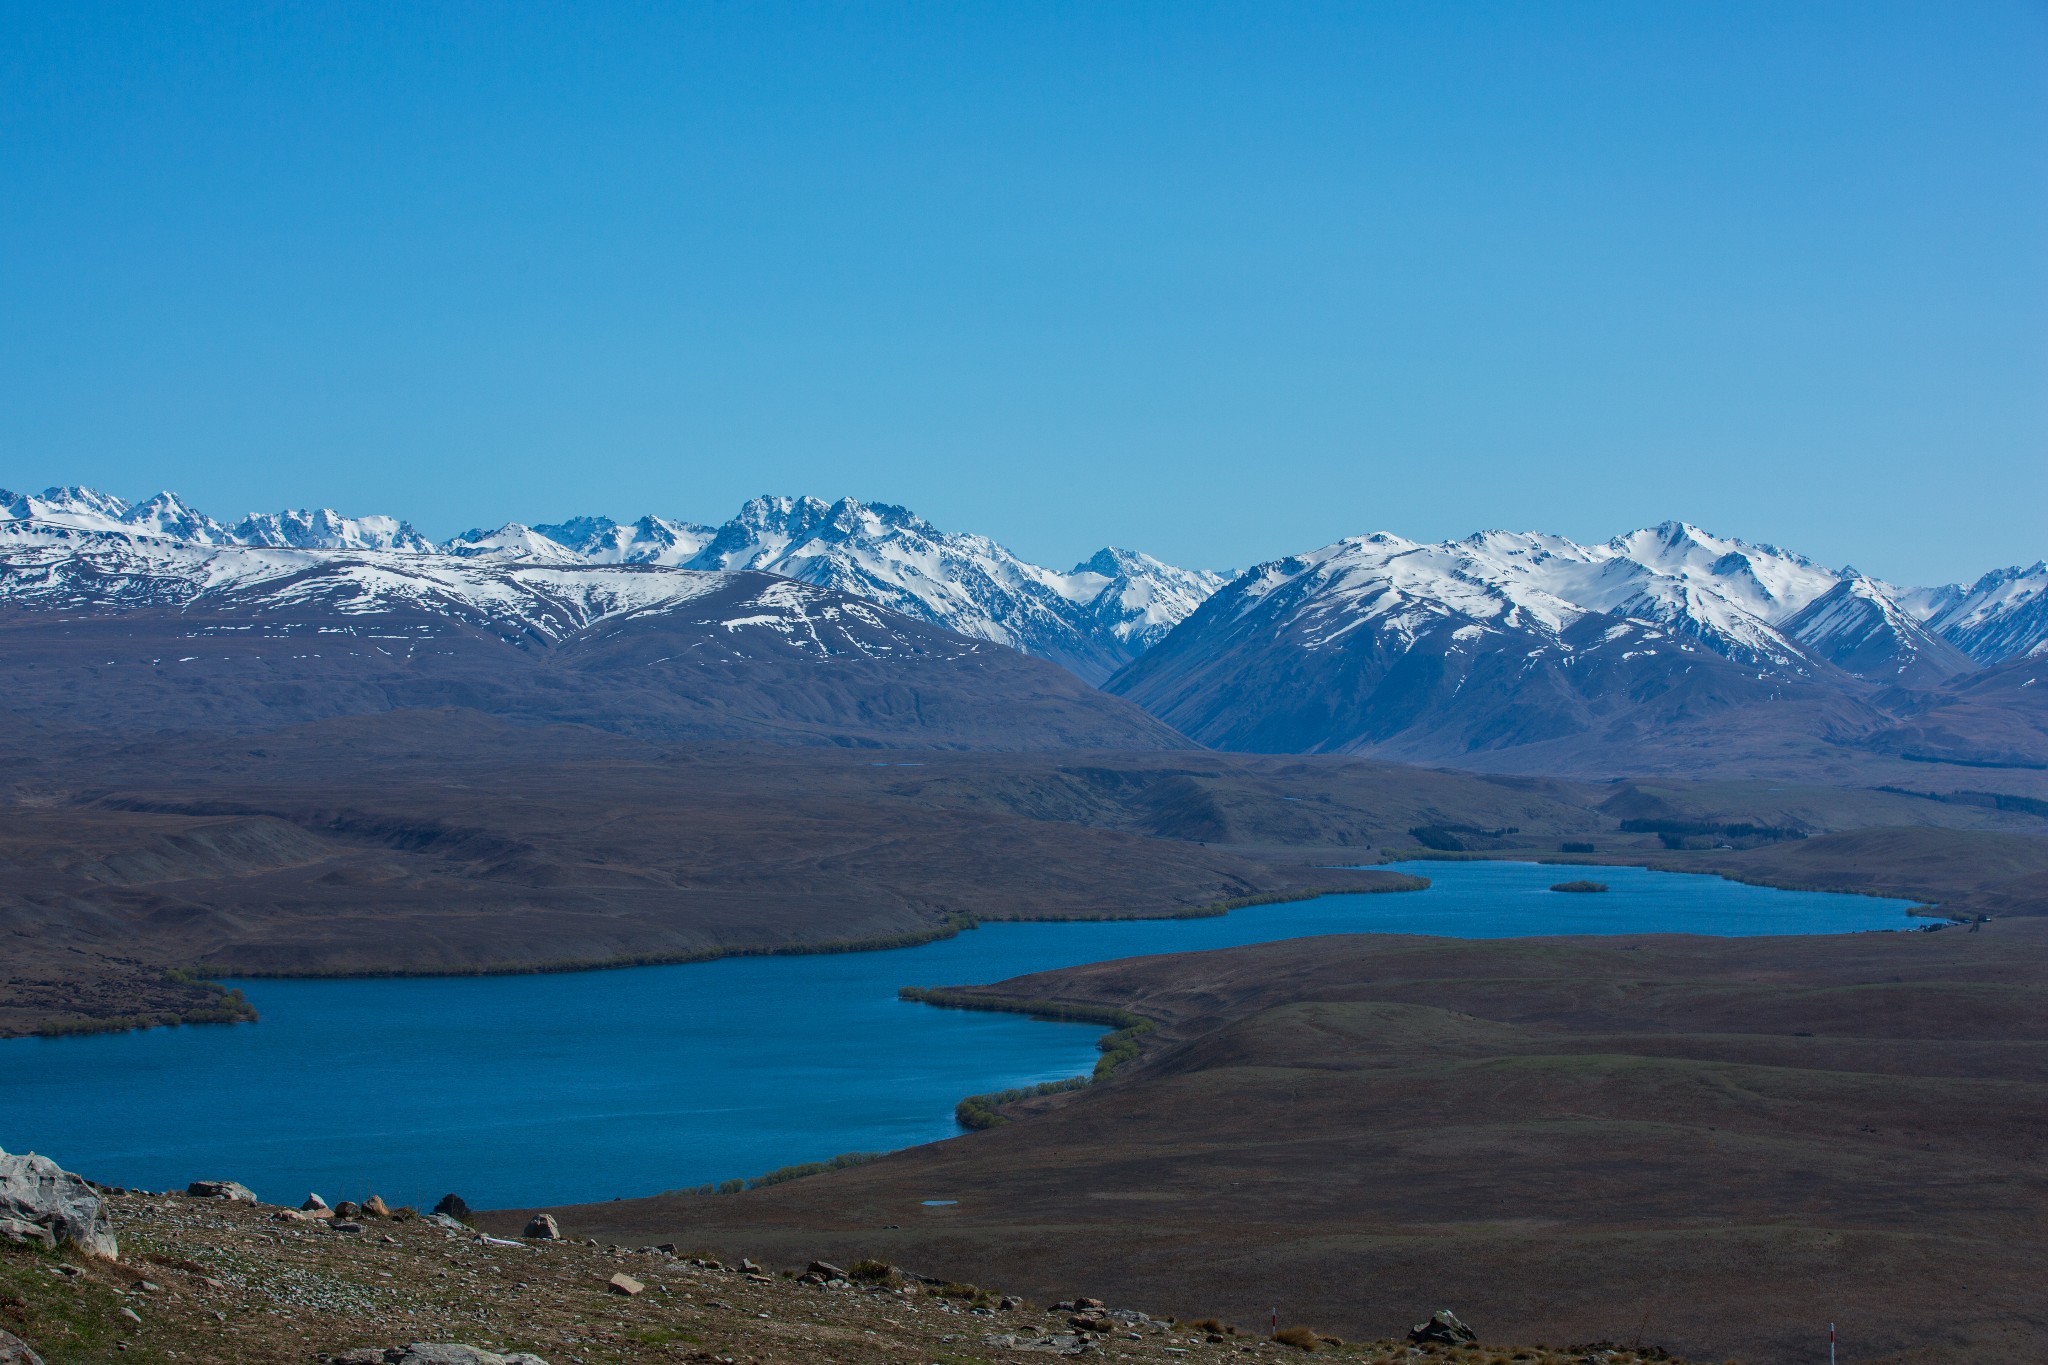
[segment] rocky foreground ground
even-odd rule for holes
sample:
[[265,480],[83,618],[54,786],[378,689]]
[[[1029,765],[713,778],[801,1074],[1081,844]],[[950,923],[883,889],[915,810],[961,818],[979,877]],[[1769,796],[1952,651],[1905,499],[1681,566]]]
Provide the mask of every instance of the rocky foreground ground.
[[1308,1351],[1346,1361],[1502,1365],[1631,1365],[1670,1358],[1657,1351],[1593,1345],[1567,1349],[1337,1341],[1294,1327],[1291,1346],[1214,1321],[1176,1322],[1085,1299],[1045,1307],[988,1288],[937,1283],[882,1266],[727,1266],[684,1247],[628,1248],[579,1242],[496,1239],[436,1217],[316,1216],[232,1199],[126,1193],[105,1196],[120,1246],[117,1261],[86,1255],[68,1241],[52,1249],[0,1241],[0,1362],[28,1361],[24,1346],[50,1365],[78,1362],[339,1365],[512,1365],[690,1361],[713,1365],[979,1365],[1063,1355],[1168,1365],[1210,1361],[1294,1361]]

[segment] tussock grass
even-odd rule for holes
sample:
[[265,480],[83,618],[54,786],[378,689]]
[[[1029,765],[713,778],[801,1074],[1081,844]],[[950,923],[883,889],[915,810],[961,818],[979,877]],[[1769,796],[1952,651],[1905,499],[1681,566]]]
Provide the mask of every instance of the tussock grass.
[[856,1283],[879,1284],[894,1288],[903,1282],[903,1276],[897,1268],[889,1263],[878,1259],[868,1258],[855,1261],[848,1269],[848,1276]]

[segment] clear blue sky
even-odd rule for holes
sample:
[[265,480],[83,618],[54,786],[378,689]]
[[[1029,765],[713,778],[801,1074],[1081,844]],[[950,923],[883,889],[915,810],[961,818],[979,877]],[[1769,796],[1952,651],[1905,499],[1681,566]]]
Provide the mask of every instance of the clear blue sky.
[[1377,528],[1430,539],[1496,525],[1595,537],[1673,516],[1910,582],[1954,578],[2048,554],[2048,7],[2016,0],[1532,3],[1090,4],[10,5],[0,12],[0,486],[86,481],[132,497],[169,485],[219,516],[306,503],[405,514],[431,534],[594,511],[723,520],[746,495],[773,490],[896,501],[1060,565],[1110,541],[1196,565],[1239,565]]

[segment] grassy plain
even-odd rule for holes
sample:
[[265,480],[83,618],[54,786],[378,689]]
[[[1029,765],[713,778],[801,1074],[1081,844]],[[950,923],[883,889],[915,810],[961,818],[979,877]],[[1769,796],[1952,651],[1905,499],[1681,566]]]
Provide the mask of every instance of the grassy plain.
[[[1384,874],[1346,868],[1417,849],[1418,830],[1489,856],[1559,857],[1565,843],[1596,850],[1573,860],[1652,863],[1768,882],[1913,896],[1957,913],[2032,914],[2048,906],[2048,817],[2029,809],[1893,792],[1760,783],[1574,782],[1420,769],[1366,760],[1167,751],[1013,753],[770,745],[666,744],[574,725],[521,726],[454,709],[337,718],[257,735],[173,735],[97,743],[45,733],[0,738],[0,927],[11,947],[0,985],[0,1033],[167,1018],[206,1007],[166,970],[212,975],[429,973],[566,969],[758,952],[888,946],[947,932],[965,919],[1174,916],[1268,896],[1388,885]],[[1657,835],[1623,828],[1641,822],[1781,826],[1813,837],[1750,848],[1667,850]]]
[[1739,940],[1671,936],[1470,941],[1355,935],[1092,965],[980,989],[991,1003],[1047,1001],[1137,1013],[1158,1022],[1139,1059],[1099,1086],[1010,1106],[1011,1123],[828,1176],[729,1198],[641,1200],[557,1210],[567,1229],[609,1240],[687,1239],[712,1246],[879,1256],[1053,1296],[1087,1284],[1105,1296],[1254,1320],[1272,1308],[1344,1335],[1379,1336],[1424,1304],[1451,1306],[1492,1338],[1547,1341],[1638,1338],[1706,1359],[1810,1360],[1835,1320],[1863,1363],[2048,1359],[2048,954],[2048,919],[2009,919],[1968,931]]

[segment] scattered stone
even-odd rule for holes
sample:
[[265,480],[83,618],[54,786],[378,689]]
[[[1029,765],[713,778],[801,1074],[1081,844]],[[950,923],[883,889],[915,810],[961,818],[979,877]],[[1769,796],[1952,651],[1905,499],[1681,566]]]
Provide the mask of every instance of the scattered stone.
[[637,1296],[646,1288],[642,1282],[621,1272],[613,1274],[608,1282],[608,1289],[613,1293],[625,1296]]
[[364,1230],[364,1226],[356,1222],[343,1220],[331,1222],[329,1226],[333,1232],[344,1234],[359,1234]]
[[824,1280],[849,1280],[851,1277],[848,1271],[833,1264],[821,1261],[812,1261],[807,1268],[807,1273],[818,1275]]
[[443,1196],[433,1209],[433,1213],[442,1215],[460,1222],[466,1222],[471,1216],[471,1209],[460,1196],[452,1193]]
[[23,1340],[4,1329],[0,1329],[0,1365],[45,1365],[41,1357]]
[[27,1242],[49,1248],[68,1242],[85,1254],[118,1260],[118,1242],[103,1200],[83,1178],[62,1170],[54,1161],[38,1155],[10,1155],[0,1150],[0,1239]]
[[320,1357],[328,1365],[549,1365],[542,1357],[528,1353],[502,1354],[459,1343],[415,1343],[408,1346],[389,1348],[363,1347]]
[[138,1314],[131,1308],[124,1306],[119,1309],[119,1315],[140,1326],[142,1320]]
[[383,1218],[389,1218],[392,1212],[380,1195],[373,1193],[362,1206],[362,1212],[368,1215]]
[[362,1212],[362,1206],[354,1201],[344,1200],[333,1208],[333,1215],[338,1218],[354,1218],[360,1216]]
[[1024,1308],[1025,1302],[1021,1297],[1013,1295],[1005,1295],[998,1301],[998,1309],[1002,1311],[1016,1311]]
[[755,1263],[749,1258],[743,1257],[738,1266],[739,1273],[754,1275],[765,1273],[765,1268]]
[[289,1209],[280,1209],[272,1215],[273,1221],[299,1223],[315,1221],[312,1216],[299,1210]]
[[303,1212],[314,1213],[331,1212],[328,1204],[318,1193],[309,1193],[300,1207]]
[[1089,1350],[1082,1337],[1071,1333],[1056,1333],[1039,1336],[1022,1333],[1004,1333],[985,1336],[983,1340],[987,1346],[1013,1350],[1068,1356],[1081,1355]]
[[1077,1310],[1099,1310],[1106,1307],[1104,1301],[1096,1298],[1079,1298],[1073,1301],[1073,1307]]
[[561,1240],[562,1236],[556,1220],[552,1215],[542,1213],[532,1216],[521,1235],[530,1240]]
[[223,1199],[236,1202],[255,1203],[259,1202],[254,1192],[238,1182],[230,1181],[201,1180],[190,1182],[185,1193],[190,1197]]
[[1476,1343],[1476,1333],[1449,1309],[1436,1311],[1429,1320],[1412,1328],[1407,1339],[1414,1344],[1460,1345]]

